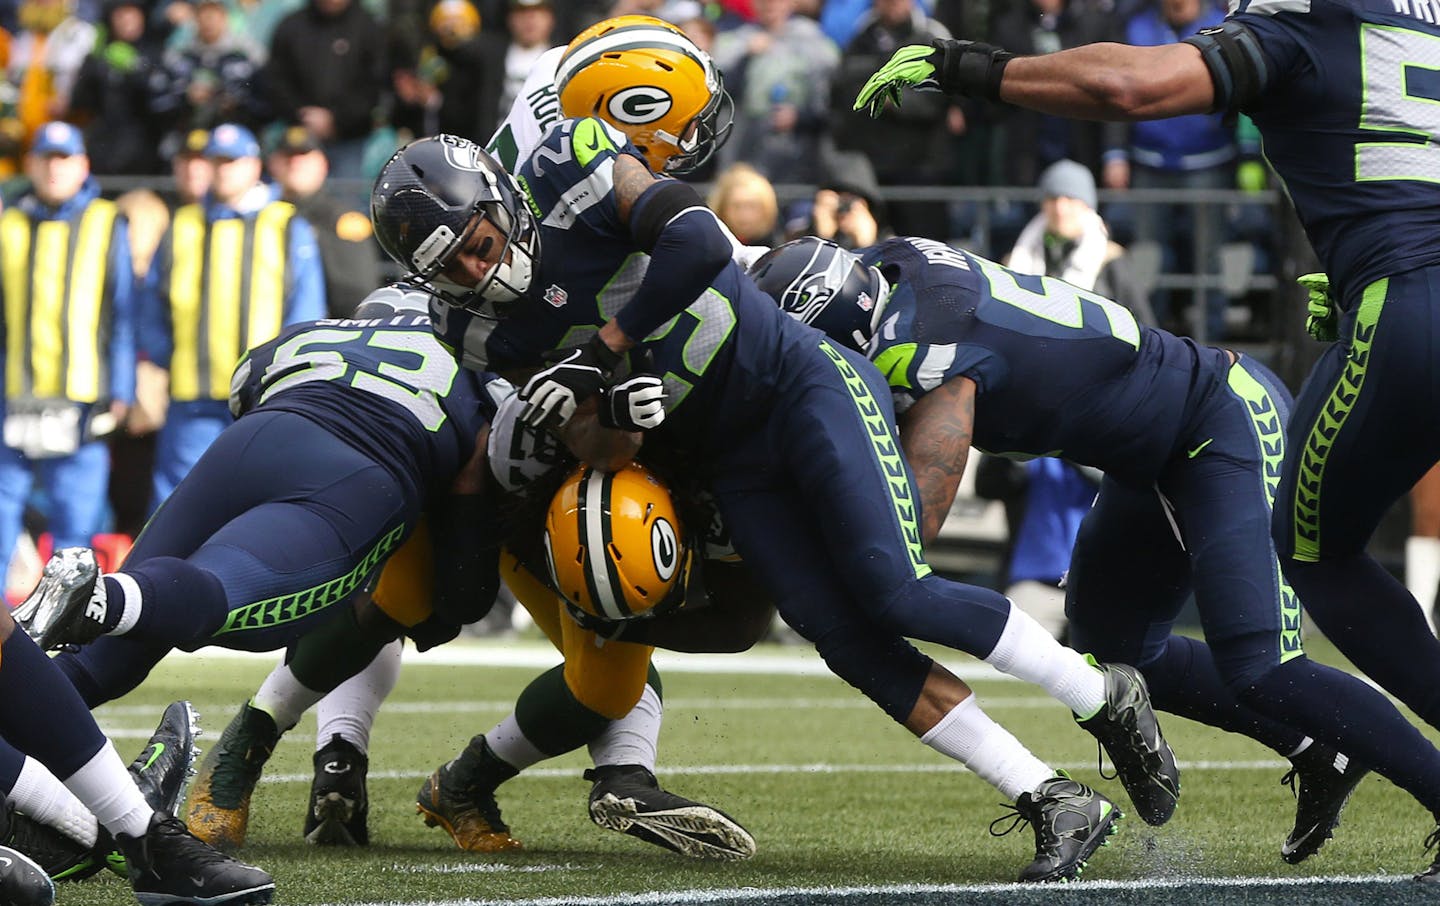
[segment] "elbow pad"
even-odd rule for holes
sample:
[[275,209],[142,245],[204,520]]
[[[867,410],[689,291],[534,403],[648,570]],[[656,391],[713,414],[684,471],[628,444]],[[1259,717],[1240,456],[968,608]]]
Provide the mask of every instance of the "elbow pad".
[[1269,67],[1255,34],[1242,23],[1228,20],[1218,26],[1205,29],[1182,41],[1199,49],[1213,81],[1215,96],[1213,111],[1243,111],[1259,98],[1270,79]]

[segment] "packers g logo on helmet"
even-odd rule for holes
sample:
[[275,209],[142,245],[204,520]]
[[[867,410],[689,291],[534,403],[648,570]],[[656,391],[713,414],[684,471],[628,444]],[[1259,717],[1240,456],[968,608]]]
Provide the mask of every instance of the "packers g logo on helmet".
[[649,16],[628,15],[605,20],[580,33],[568,46],[558,65],[555,84],[565,117],[596,116],[628,135],[656,173],[682,174],[700,166],[725,142],[734,121],[734,103],[723,87],[723,81],[711,58],[672,24]]
[[544,542],[546,557],[554,585],[581,626],[594,629],[596,619],[610,623],[660,614],[682,604],[693,555],[683,533],[668,487],[646,468],[634,463],[614,473],[581,466],[571,473],[553,497],[546,518]]

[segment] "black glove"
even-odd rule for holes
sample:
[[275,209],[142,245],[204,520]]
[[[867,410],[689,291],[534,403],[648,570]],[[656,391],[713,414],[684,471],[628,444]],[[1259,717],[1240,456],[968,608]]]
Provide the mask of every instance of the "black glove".
[[1000,86],[1004,68],[1014,54],[992,45],[973,41],[937,39],[933,43],[937,53],[930,58],[936,62],[936,75],[941,91],[948,95],[960,95],[1000,102]]
[[611,350],[597,334],[584,346],[548,353],[545,360],[555,363],[531,376],[518,396],[525,404],[520,417],[521,422],[532,428],[559,428],[568,423],[580,403],[600,392],[623,357]]
[[603,390],[598,415],[600,423],[606,427],[632,431],[648,430],[660,426],[665,417],[663,381],[658,376],[647,375],[636,375]]
[[417,650],[423,652],[451,641],[459,635],[461,626],[433,615],[417,625],[406,629],[405,633],[415,644]]

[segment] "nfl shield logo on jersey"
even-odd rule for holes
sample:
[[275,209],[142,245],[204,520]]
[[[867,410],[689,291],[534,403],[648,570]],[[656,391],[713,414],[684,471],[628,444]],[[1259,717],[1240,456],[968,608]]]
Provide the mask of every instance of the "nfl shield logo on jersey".
[[566,291],[557,284],[553,284],[544,291],[543,299],[555,308],[561,308],[568,302],[568,295]]

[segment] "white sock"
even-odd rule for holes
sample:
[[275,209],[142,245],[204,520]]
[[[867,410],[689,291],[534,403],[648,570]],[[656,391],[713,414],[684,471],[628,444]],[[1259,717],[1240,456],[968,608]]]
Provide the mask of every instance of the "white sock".
[[536,747],[522,732],[513,711],[491,730],[484,735],[490,748],[495,755],[519,772],[550,757]]
[[612,721],[605,731],[588,745],[595,766],[639,764],[654,773],[657,758],[658,738],[663,717],[663,704],[653,688],[647,684],[640,699],[632,710],[619,720]]
[[94,815],[98,822],[114,834],[125,834],[133,837],[144,836],[154,811],[145,800],[111,743],[107,740],[103,747],[83,766],[63,782]]
[[322,699],[322,694],[305,686],[296,678],[288,665],[281,663],[275,667],[262,683],[250,703],[252,707],[265,712],[271,716],[280,730],[286,732],[295,726],[306,711]]
[[85,847],[93,846],[97,838],[97,823],[95,817],[43,764],[27,756],[9,798],[20,812],[42,823],[58,830]]
[[379,709],[398,682],[401,666],[402,641],[398,640],[386,645],[363,671],[344,682],[320,701],[317,710],[317,726],[316,749],[324,748],[335,734],[356,746],[362,753],[367,753],[371,729]]
[[1405,553],[1405,585],[1420,605],[1433,634],[1437,628],[1434,611],[1437,589],[1440,584],[1440,538],[1421,536],[1411,536],[1406,540]]
[[1104,676],[1079,653],[1058,643],[1040,624],[1011,603],[1006,624],[999,641],[985,661],[1004,673],[1039,686],[1082,718],[1090,717],[1099,711],[1105,701]]
[[1015,801],[1021,794],[1035,789],[1057,773],[1038,759],[1017,739],[983,712],[972,694],[950,711],[920,740],[941,753],[960,762],[999,791],[1010,801]]
[[106,574],[97,584],[96,590],[102,601],[108,597],[104,579],[108,578],[114,581],[123,593],[122,609],[118,624],[106,635],[123,636],[134,628],[140,616],[143,600],[141,589],[134,578],[122,572]]

